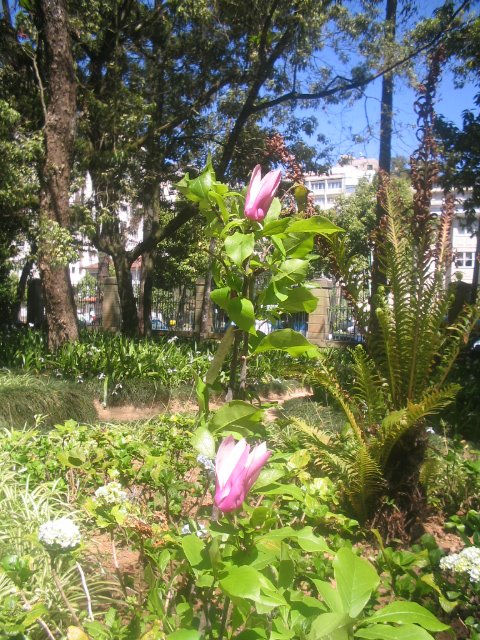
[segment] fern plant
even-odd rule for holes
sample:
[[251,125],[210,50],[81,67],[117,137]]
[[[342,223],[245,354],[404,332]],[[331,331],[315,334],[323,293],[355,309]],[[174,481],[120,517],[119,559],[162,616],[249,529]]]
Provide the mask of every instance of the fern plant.
[[[348,426],[347,435],[329,434],[328,438],[304,424],[297,426],[309,447],[315,451],[317,463],[327,471],[335,470],[342,477],[348,497],[359,518],[366,521],[381,496],[392,497],[407,516],[420,490],[419,473],[424,458],[427,439],[425,429],[427,416],[437,413],[453,400],[460,387],[447,382],[447,376],[478,315],[478,308],[467,305],[453,323],[446,321],[452,300],[445,286],[445,268],[449,259],[447,245],[454,208],[446,207],[439,224],[432,216],[423,217],[421,235],[417,219],[396,202],[394,193],[387,188],[384,203],[386,214],[378,248],[386,279],[386,285],[380,289],[374,301],[378,328],[368,341],[368,350],[360,345],[353,350],[352,383],[348,391],[342,386],[326,357],[309,373],[310,383],[322,385],[337,400],[344,412]],[[333,260],[338,251],[338,269],[349,269],[338,239],[331,246]],[[349,286],[350,296],[355,288]]]

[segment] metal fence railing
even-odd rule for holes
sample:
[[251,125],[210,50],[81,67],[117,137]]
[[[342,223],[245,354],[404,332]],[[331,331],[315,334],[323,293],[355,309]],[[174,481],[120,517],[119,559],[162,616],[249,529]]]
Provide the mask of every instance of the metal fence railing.
[[195,331],[195,314],[196,304],[195,291],[187,287],[183,287],[172,291],[163,291],[158,289],[154,289],[152,297],[152,330],[165,331],[180,331],[191,332]]
[[334,286],[331,291],[328,312],[328,324],[329,328],[328,335],[328,339],[339,342],[359,343],[363,341],[363,337],[360,331],[354,316],[352,305],[348,303],[341,291],[340,287]]

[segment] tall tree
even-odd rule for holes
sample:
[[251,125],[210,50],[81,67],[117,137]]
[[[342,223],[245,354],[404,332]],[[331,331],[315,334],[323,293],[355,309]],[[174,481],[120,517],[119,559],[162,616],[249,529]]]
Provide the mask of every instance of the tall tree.
[[64,0],[40,0],[39,20],[42,40],[45,47],[47,87],[45,93],[45,156],[41,179],[40,210],[40,234],[38,244],[38,262],[43,286],[48,333],[48,344],[50,349],[55,349],[66,341],[79,339],[75,304],[67,265],[53,249],[70,225],[69,198],[71,165],[75,132],[76,104],[76,80],[69,33],[67,12]]

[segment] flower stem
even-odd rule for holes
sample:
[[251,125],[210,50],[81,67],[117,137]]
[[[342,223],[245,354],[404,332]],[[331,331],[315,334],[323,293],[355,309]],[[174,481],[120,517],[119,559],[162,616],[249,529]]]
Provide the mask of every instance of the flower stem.
[[52,577],[55,584],[73,620],[77,626],[81,627],[80,621],[76,613],[68,599],[61,583],[61,581],[56,571],[54,564],[54,560],[52,555],[50,555],[50,561]]
[[94,620],[94,615],[93,615],[91,599],[86,580],[85,575],[81,566],[77,561],[76,566],[81,578],[82,585],[87,601],[87,605],[88,619],[92,621]]

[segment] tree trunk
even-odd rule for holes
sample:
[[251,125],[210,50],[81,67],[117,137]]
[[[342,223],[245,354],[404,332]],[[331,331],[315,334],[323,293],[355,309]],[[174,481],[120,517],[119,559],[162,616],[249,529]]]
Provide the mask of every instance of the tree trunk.
[[143,336],[150,336],[152,331],[151,315],[152,309],[153,274],[153,251],[148,251],[143,254],[139,297],[139,315],[140,331]]
[[[382,79],[382,86],[380,132],[379,165],[379,178],[377,194],[376,217],[376,232],[381,234],[381,224],[386,212],[383,205],[383,192],[391,172],[391,155],[393,112],[394,73],[386,73]],[[369,336],[374,336],[378,328],[376,313],[375,297],[379,288],[385,284],[385,275],[381,269],[376,240],[374,238],[370,298]],[[392,43],[395,39],[396,23],[397,0],[387,0],[386,13],[386,28],[388,40]]]
[[16,293],[16,297],[12,312],[13,323],[17,323],[21,320],[19,319],[20,313],[22,303],[25,297],[25,293],[26,289],[27,281],[33,267],[34,261],[32,258],[28,258],[23,267],[22,270],[17,287]]
[[[40,4],[43,22],[43,32],[47,54],[48,100],[45,116],[45,160],[41,175],[42,187],[40,197],[40,222],[48,234],[56,225],[69,229],[69,198],[70,176],[75,126],[76,104],[76,80],[69,36],[66,8],[64,0],[41,0]],[[48,347],[52,350],[57,348],[67,341],[78,340],[78,330],[75,305],[68,267],[55,261],[51,253],[51,247],[55,240],[54,236],[46,239],[43,233],[39,245],[39,267],[42,279],[48,332]]]
[[116,274],[121,310],[122,322],[122,333],[133,338],[139,334],[139,327],[137,311],[137,306],[134,294],[131,273],[131,264],[125,252],[112,255]]

